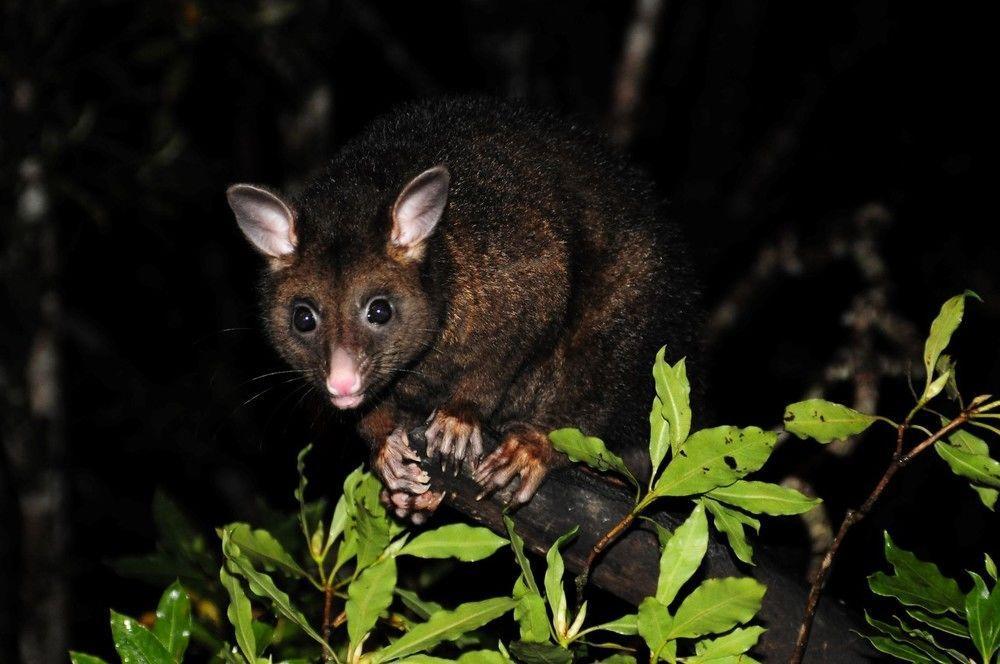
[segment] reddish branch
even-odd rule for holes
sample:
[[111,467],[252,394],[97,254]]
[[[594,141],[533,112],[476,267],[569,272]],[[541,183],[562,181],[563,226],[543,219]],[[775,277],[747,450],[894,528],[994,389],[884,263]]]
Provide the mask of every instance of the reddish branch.
[[850,528],[865,518],[879,499],[897,472],[929,447],[966,423],[974,411],[968,408],[946,425],[923,441],[906,454],[902,454],[903,438],[909,426],[909,419],[898,426],[897,433],[896,448],[891,461],[878,483],[866,500],[858,509],[848,511],[832,544],[826,554],[812,584],[793,654],[789,661],[792,664],[801,664],[807,647],[814,618],[825,584],[841,545]]

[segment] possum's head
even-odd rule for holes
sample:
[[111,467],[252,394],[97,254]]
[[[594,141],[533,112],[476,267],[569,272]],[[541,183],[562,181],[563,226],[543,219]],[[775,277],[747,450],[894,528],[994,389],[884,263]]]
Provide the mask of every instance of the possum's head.
[[320,200],[309,200],[297,206],[256,185],[234,184],[226,193],[239,227],[253,246],[267,259],[268,267],[262,290],[265,321],[274,345],[292,366],[305,372],[339,410],[358,407],[407,370],[407,366],[435,343],[441,313],[427,289],[428,248],[448,201],[449,171],[442,164],[417,175],[378,204],[357,206],[346,191],[339,210],[337,188],[321,188]]

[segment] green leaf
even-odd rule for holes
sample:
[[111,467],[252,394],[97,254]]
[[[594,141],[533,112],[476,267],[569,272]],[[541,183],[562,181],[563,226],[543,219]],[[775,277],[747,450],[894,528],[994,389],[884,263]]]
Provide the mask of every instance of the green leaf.
[[307,518],[307,507],[305,499],[305,490],[308,484],[308,481],[305,474],[305,459],[312,448],[312,444],[308,444],[301,450],[297,456],[297,471],[299,479],[299,484],[294,492],[294,496],[299,504],[299,515],[302,531],[308,547],[311,539],[311,528]]
[[598,664],[636,664],[637,660],[632,656],[618,653],[611,656],[600,661]]
[[174,660],[161,642],[146,628],[133,618],[111,611],[111,630],[116,650],[123,661],[132,664],[173,664]]
[[997,500],[1000,495],[1000,490],[986,487],[981,487],[970,483],[970,487],[976,492],[984,506],[991,510],[994,510]]
[[236,640],[243,654],[249,662],[255,662],[257,651],[256,638],[252,625],[253,620],[251,604],[240,583],[239,579],[229,574],[224,567],[220,569],[220,580],[231,598],[227,611],[227,617],[234,628]]
[[593,626],[581,631],[579,634],[581,635],[599,631],[605,631],[627,636],[638,634],[638,618],[637,614],[629,614],[612,621]]
[[953,619],[944,615],[936,615],[930,614],[919,609],[907,609],[907,614],[916,620],[946,633],[968,639],[970,637],[967,629],[964,625]]
[[440,527],[434,530],[423,532],[407,544],[400,550],[399,555],[410,555],[421,558],[454,558],[467,562],[485,559],[507,544],[508,540],[496,535],[487,528],[470,526],[465,524],[457,523]]
[[[658,399],[662,402],[662,417],[670,424],[668,433],[672,452],[676,455],[689,435],[692,416],[690,405],[690,386],[686,373],[685,359],[681,359],[672,368],[665,360],[665,346],[659,350],[656,356],[653,369],[653,375]],[[654,464],[654,473],[656,468],[660,464]]]
[[757,514],[782,515],[792,515],[806,512],[822,502],[820,499],[812,499],[793,489],[766,482],[739,480],[728,486],[714,489],[706,495],[712,498]]
[[655,659],[673,660],[676,651],[676,644],[669,635],[672,620],[666,606],[654,597],[647,597],[639,605],[637,617],[637,629]]
[[910,645],[896,641],[889,637],[863,634],[861,636],[870,642],[875,648],[881,652],[892,656],[898,659],[916,664],[926,664],[928,660],[927,656],[920,650]]
[[259,597],[270,600],[275,611],[297,625],[304,633],[327,649],[327,644],[311,625],[302,613],[294,606],[286,593],[277,588],[270,576],[255,569],[249,559],[243,555],[237,544],[231,541],[229,530],[222,528],[222,544],[223,552],[227,560],[227,566],[230,573],[237,574],[247,580],[250,591]]
[[969,630],[973,643],[983,658],[983,662],[990,662],[994,652],[1000,647],[1000,592],[996,586],[991,593],[982,578],[974,572],[968,572],[974,581],[974,587],[965,598],[965,608]]
[[717,487],[727,485],[760,468],[769,456],[776,441],[776,434],[753,427],[742,429],[729,426],[699,430],[690,436],[683,447],[667,466],[656,483],[652,493],[656,496],[683,496],[706,492]]
[[716,530],[726,536],[729,546],[738,559],[745,563],[753,565],[753,549],[746,537],[744,526],[749,526],[758,531],[760,522],[752,517],[707,498],[703,498],[702,501],[713,516],[713,523]]
[[919,560],[911,553],[896,546],[887,532],[884,532],[886,560],[894,567],[895,575],[891,576],[880,571],[872,575],[867,579],[871,590],[878,595],[895,597],[904,604],[910,606],[918,606],[937,614],[951,611],[962,614],[965,599],[955,580],[942,575],[936,565]]
[[708,539],[708,528],[704,505],[699,504],[693,510],[685,522],[678,527],[662,551],[659,563],[659,573],[655,598],[665,606],[669,606],[682,586],[697,570],[701,563],[707,549]]
[[396,559],[389,557],[372,565],[363,571],[356,580],[351,583],[348,590],[348,598],[345,609],[347,616],[347,626],[352,651],[360,642],[362,638],[374,627],[380,615],[387,610],[391,603],[397,579]]
[[525,642],[521,641],[510,643],[510,651],[517,661],[523,664],[569,664],[574,661],[572,653],[568,650],[557,645]]
[[443,606],[435,602],[421,599],[416,593],[402,588],[395,588],[394,593],[400,598],[404,605],[416,614],[420,619],[425,620],[438,611],[443,610]]
[[108,664],[105,660],[99,657],[83,653],[72,651],[69,652],[71,664]]
[[513,609],[517,602],[513,598],[499,597],[482,601],[463,604],[452,611],[442,611],[434,615],[427,621],[417,625],[393,643],[373,655],[373,662],[386,662],[429,650],[443,641],[454,641],[468,632],[479,628]]
[[786,430],[802,439],[810,438],[825,444],[838,439],[843,439],[863,432],[878,419],[873,416],[865,414],[843,405],[821,399],[811,399],[788,405],[783,418]]
[[513,520],[510,516],[505,513],[503,517],[511,546],[516,559],[520,567],[525,583],[530,590],[540,594],[540,590],[536,583],[529,561],[524,552],[524,542],[522,537],[516,533]]
[[559,549],[570,539],[577,535],[579,527],[577,526],[557,539],[549,549],[546,555],[547,567],[544,578],[545,595],[551,608],[554,621],[558,621],[561,614],[565,618],[566,606],[566,599],[562,581],[564,572],[564,562]]
[[327,538],[324,546],[324,550],[328,550],[345,530],[349,519],[346,496],[341,495],[336,505],[327,533]]
[[623,475],[633,483],[638,483],[622,459],[617,455],[608,450],[602,440],[598,438],[584,435],[579,429],[571,428],[564,428],[550,432],[549,438],[555,448],[569,457],[572,461],[582,462],[595,469],[604,472],[611,470]]
[[753,626],[745,628],[738,628],[727,634],[716,639],[699,641],[695,645],[695,656],[685,659],[687,664],[699,664],[724,657],[740,655],[750,650],[758,641],[765,628],[758,626]]
[[990,577],[995,581],[999,580],[998,579],[998,572],[996,564],[992,558],[988,553],[984,553],[984,562],[985,568]]
[[253,620],[251,626],[257,646],[256,653],[257,657],[261,657],[268,646],[270,646],[273,640],[275,628],[268,624],[258,620]]
[[953,473],[971,480],[977,484],[1000,489],[1000,462],[989,457],[968,452],[961,448],[938,440],[934,446],[938,454],[947,462]]
[[663,404],[658,396],[654,396],[649,416],[650,431],[649,450],[651,465],[651,477],[655,478],[659,468],[670,449],[670,436],[671,428],[669,423],[662,414]]
[[[865,617],[866,621],[881,632],[898,642],[906,644],[923,653],[927,662],[935,662],[939,664],[951,664],[951,659],[934,641],[926,641],[922,638],[909,634],[908,630],[873,618],[865,611]],[[924,635],[931,636],[924,631]]]
[[519,602],[514,610],[514,617],[519,626],[521,640],[527,642],[548,642],[550,635],[549,623],[544,600],[538,592],[527,588],[523,576],[519,576],[514,586],[513,597]]
[[943,304],[938,315],[931,324],[930,333],[926,341],[923,356],[926,375],[926,387],[930,386],[933,380],[933,371],[941,354],[948,345],[954,332],[963,319],[966,297],[972,297],[981,301],[980,297],[972,291],[968,290],[963,294],[952,297]]
[[373,514],[363,502],[358,502],[355,521],[357,568],[361,570],[369,566],[379,558],[390,542],[389,517]]
[[179,581],[176,581],[165,590],[160,599],[156,611],[156,619],[153,626],[153,633],[175,660],[181,661],[189,641],[192,623],[189,598]]
[[730,577],[718,579],[708,579],[683,600],[676,612],[669,631],[670,638],[694,638],[708,634],[724,632],[753,618],[759,610],[766,587],[752,578],[741,578]]
[[258,564],[268,571],[279,569],[289,575],[297,577],[306,577],[307,573],[302,568],[273,536],[268,531],[261,529],[252,529],[248,524],[236,522],[226,526],[230,531],[230,538],[250,560]]

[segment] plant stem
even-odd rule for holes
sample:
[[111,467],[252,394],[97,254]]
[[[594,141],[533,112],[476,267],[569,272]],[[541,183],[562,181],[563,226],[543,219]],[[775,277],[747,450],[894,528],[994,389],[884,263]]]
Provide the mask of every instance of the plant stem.
[[584,563],[583,569],[576,579],[576,603],[578,607],[582,604],[583,590],[587,583],[591,569],[598,556],[619,537],[632,523],[644,506],[640,501],[640,505],[628,513],[595,543]]
[[332,626],[332,605],[334,594],[334,587],[332,583],[328,582],[324,589],[324,605],[322,623],[322,636],[324,641],[327,645],[327,651],[325,654],[325,661],[331,661],[332,649],[330,645],[330,638]]
[[839,549],[849,529],[867,516],[897,472],[929,447],[967,422],[974,411],[963,410],[956,418],[920,443],[906,454],[902,454],[903,439],[909,426],[909,416],[898,428],[896,448],[889,465],[876,486],[862,505],[856,510],[848,510],[832,543],[824,558],[811,587],[794,651],[789,664],[801,664],[807,647],[812,626],[819,600]]

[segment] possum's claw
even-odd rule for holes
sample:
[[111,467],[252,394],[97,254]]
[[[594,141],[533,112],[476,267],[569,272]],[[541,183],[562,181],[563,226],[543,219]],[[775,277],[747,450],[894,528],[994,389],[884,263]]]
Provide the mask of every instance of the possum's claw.
[[419,465],[421,458],[409,445],[407,434],[403,429],[398,428],[385,439],[377,453],[373,464],[385,487],[381,497],[384,504],[395,512],[398,518],[408,518],[417,524],[423,523],[427,518],[439,505],[444,494],[430,490],[430,477]]
[[483,489],[476,499],[479,500],[497,491],[507,505],[521,505],[528,502],[540,486],[557,457],[557,453],[544,433],[533,427],[526,425],[517,425],[509,429],[501,445],[480,464],[472,477]]
[[433,459],[435,455],[439,456],[442,472],[450,468],[456,476],[463,465],[470,471],[475,468],[483,452],[483,444],[480,424],[477,417],[467,408],[441,408],[432,413],[428,420],[431,424],[426,431],[427,445],[426,452],[428,458]]

